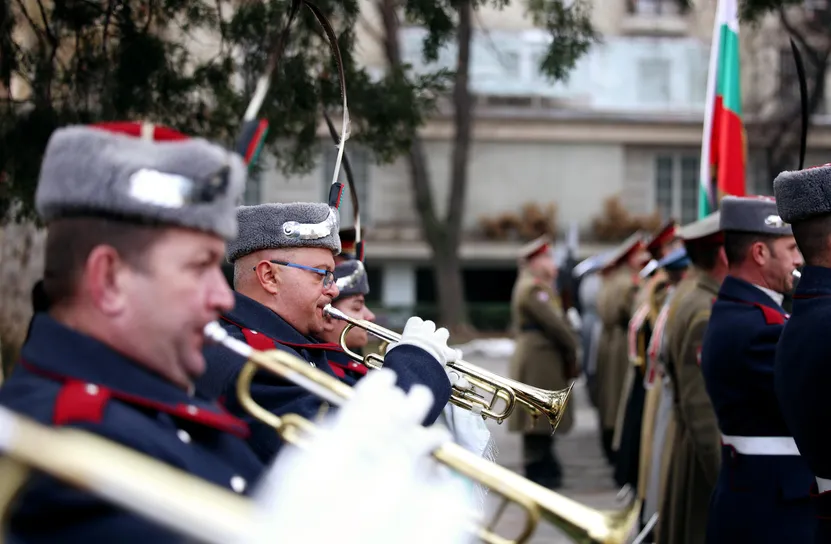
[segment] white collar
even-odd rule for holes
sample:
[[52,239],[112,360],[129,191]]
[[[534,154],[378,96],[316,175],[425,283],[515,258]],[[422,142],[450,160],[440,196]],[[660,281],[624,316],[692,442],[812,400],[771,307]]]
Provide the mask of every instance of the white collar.
[[752,284],[766,294],[773,300],[781,307],[784,299],[784,294],[780,293],[765,287],[760,286],[756,284]]

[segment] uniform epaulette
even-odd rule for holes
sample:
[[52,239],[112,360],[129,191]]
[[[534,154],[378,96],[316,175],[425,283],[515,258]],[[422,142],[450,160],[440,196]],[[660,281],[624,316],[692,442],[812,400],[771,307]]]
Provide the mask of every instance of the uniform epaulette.
[[782,314],[776,310],[765,305],[758,303],[752,303],[753,306],[761,310],[765,319],[766,325],[784,325],[786,321],[786,317]]
[[53,423],[58,426],[76,423],[100,423],[103,418],[105,408],[112,396],[109,390],[95,384],[79,381],[69,380],[64,383],[57,396],[54,408]]

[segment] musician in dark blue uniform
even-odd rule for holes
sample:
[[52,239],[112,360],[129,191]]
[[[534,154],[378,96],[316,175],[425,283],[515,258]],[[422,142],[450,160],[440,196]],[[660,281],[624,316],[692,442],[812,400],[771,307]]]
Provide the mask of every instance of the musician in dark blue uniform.
[[[362,261],[356,260],[345,260],[335,266],[334,276],[340,294],[332,300],[332,306],[354,318],[374,322],[376,316],[366,305],[365,297],[369,292],[369,285],[366,271]],[[330,350],[328,354],[329,364],[335,374],[342,378],[348,377],[356,381],[365,375],[368,370],[366,366],[354,360],[342,350]],[[324,342],[339,344],[341,333],[347,325],[344,321],[327,317],[324,321],[324,331],[317,337]],[[368,344],[368,333],[363,329],[356,327],[349,331],[346,337],[346,346],[349,350],[359,353]]]
[[[339,218],[337,208],[325,203],[289,203],[238,207],[239,235],[228,247],[227,258],[234,266],[235,305],[233,310],[222,315],[222,324],[230,334],[259,350],[280,349],[300,357],[321,370],[335,376],[328,362],[328,351],[341,349],[337,344],[319,342],[315,337],[324,331],[325,317],[322,309],[339,295],[334,276],[334,257],[342,250],[338,234]],[[384,367],[397,372],[397,386],[407,391],[413,384],[420,383],[432,390],[434,403],[424,424],[433,424],[450,398],[451,384],[444,366],[460,355],[447,346],[448,331],[414,317],[409,320],[403,332],[401,341],[388,349]],[[251,424],[250,445],[264,463],[270,461],[283,443],[273,429],[251,417],[238,402],[236,392],[237,377],[245,362],[242,358],[220,347],[210,346],[206,350],[207,370],[196,386],[203,394],[221,396],[228,410]],[[262,370],[255,376],[251,391],[254,400],[276,415],[293,413],[313,420],[320,414],[324,401],[305,389]]]
[[779,218],[774,200],[768,197],[725,197],[721,204],[720,226],[725,233],[725,249],[729,270],[714,304],[701,351],[701,367],[722,435],[722,458],[718,481],[710,502],[707,532],[707,543],[732,543],[742,541],[757,543],[811,542],[815,524],[808,493],[814,479],[805,460],[801,457],[777,402],[774,385],[774,372],[776,345],[788,317],[781,306],[783,295],[793,287],[793,271],[803,263],[790,227]]
[[782,333],[776,351],[775,386],[780,408],[800,452],[816,479],[813,489],[817,523],[814,543],[831,543],[831,436],[828,429],[831,424],[831,388],[831,365],[829,361],[829,324],[831,320],[831,201],[827,196],[831,191],[831,164],[816,168],[782,173],[776,178],[774,185],[778,211],[782,219],[792,225],[793,234],[806,263],[794,295],[793,312]]
[[[203,327],[232,306],[234,298],[220,271],[226,240],[237,235],[235,204],[244,187],[245,167],[240,157],[205,141],[163,131],[172,141],[148,141],[103,127],[72,126],[55,131],[47,146],[36,194],[37,211],[48,227],[42,297],[48,300],[34,317],[16,369],[0,389],[0,404],[47,425],[78,428],[104,437],[240,494],[250,491],[263,466],[246,444],[248,426],[210,400],[194,394],[193,381],[204,369]],[[38,475],[27,484],[9,516],[10,539],[29,543],[77,542],[162,543],[182,540],[159,527],[50,477]]]

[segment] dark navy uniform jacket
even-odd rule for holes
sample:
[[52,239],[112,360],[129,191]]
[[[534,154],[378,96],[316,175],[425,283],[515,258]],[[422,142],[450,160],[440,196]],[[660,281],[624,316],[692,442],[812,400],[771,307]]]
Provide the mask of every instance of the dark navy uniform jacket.
[[[784,330],[777,347],[775,377],[776,392],[783,415],[803,457],[816,477],[831,479],[831,268],[805,266],[793,298],[793,313]],[[814,494],[818,522],[815,542],[831,543],[831,491]]]
[[[97,340],[69,329],[42,312],[34,317],[29,336],[15,370],[0,388],[0,404],[46,425],[72,427],[102,436],[227,489],[244,493],[251,490],[264,467],[246,444],[247,424],[229,414],[217,404],[194,396],[124,357]],[[10,530],[13,541],[31,543],[79,542],[160,543],[184,542],[183,538],[81,491],[76,490],[42,474],[30,480],[12,513]]]
[[[731,437],[785,437],[781,442],[788,441],[792,435],[779,408],[774,387],[774,369],[777,343],[788,317],[779,304],[757,287],[741,279],[729,276],[723,282],[713,309],[702,347],[701,366],[707,389],[715,410],[723,438],[721,471],[710,504],[707,535],[708,543],[751,542],[755,543],[812,542],[816,524],[809,498],[813,477],[805,460],[800,455],[762,455],[741,453],[748,448]],[[768,443],[755,441],[753,448],[769,448]]]
[[364,365],[355,361],[344,352],[340,350],[332,350],[327,352],[329,366],[336,376],[342,379],[348,379],[356,381],[366,375],[368,368]]
[[[299,357],[332,376],[336,376],[328,362],[328,352],[340,350],[340,346],[333,343],[321,343],[300,333],[278,315],[263,305],[239,293],[235,293],[235,308],[224,316],[220,322],[230,335],[259,350],[280,349]],[[221,346],[213,345],[205,348],[207,371],[196,383],[197,390],[210,397],[220,397],[228,410],[249,423],[251,430],[249,444],[264,463],[269,463],[282,445],[282,441],[275,430],[253,418],[241,407],[237,399],[236,386],[238,375],[245,363],[244,359]],[[450,398],[451,386],[445,370],[434,358],[416,346],[398,346],[384,364],[398,374],[397,386],[407,391],[413,384],[420,383],[430,388],[434,396],[434,403],[424,423],[433,424]],[[266,371],[259,371],[252,382],[252,398],[264,408],[277,415],[296,414],[313,421],[321,412],[324,401],[305,389]],[[346,376],[343,381],[353,386],[354,380]]]

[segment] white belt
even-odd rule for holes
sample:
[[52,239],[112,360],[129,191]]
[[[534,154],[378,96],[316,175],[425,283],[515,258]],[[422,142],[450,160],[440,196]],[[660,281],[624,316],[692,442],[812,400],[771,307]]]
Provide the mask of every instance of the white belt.
[[745,455],[792,455],[799,456],[800,453],[792,437],[764,437],[732,436],[722,435],[722,444],[731,446],[739,453]]
[[816,479],[818,485],[818,489],[819,493],[824,493],[831,490],[831,480],[818,477]]

